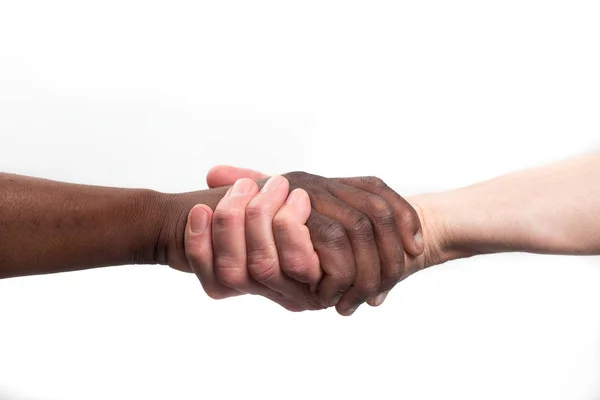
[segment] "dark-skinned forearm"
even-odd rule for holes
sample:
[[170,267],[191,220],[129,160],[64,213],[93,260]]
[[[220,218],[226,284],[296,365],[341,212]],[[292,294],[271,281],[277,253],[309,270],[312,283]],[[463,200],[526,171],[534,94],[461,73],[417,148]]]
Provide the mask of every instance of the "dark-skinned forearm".
[[221,196],[216,193],[205,191],[176,195],[168,195],[145,189],[125,189],[73,184],[9,174],[0,174],[0,278],[68,271],[113,265],[166,263],[182,253],[183,240],[177,238],[183,234],[187,212],[197,203],[204,202],[214,207]]

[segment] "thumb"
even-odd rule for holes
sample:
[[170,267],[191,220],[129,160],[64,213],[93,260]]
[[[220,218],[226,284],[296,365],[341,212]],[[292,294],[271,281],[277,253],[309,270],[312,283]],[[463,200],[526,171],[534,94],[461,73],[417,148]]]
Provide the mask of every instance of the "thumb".
[[260,172],[249,169],[240,168],[231,166],[221,165],[211,168],[209,171],[206,178],[209,188],[213,188],[232,185],[239,179],[244,178],[248,178],[254,180],[261,180],[269,177],[270,176]]

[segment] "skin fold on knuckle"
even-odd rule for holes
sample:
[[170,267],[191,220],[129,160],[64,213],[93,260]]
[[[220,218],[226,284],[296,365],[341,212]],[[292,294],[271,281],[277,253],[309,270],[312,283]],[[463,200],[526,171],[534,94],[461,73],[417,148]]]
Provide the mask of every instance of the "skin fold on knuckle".
[[253,250],[248,253],[248,270],[251,276],[260,282],[271,281],[275,276],[276,272],[279,267],[276,253],[276,249],[272,248],[257,249]]
[[306,256],[295,254],[297,255],[283,254],[281,262],[281,267],[285,274],[291,277],[296,278],[304,278],[308,277],[309,265],[309,260]]
[[354,213],[349,231],[351,238],[359,241],[365,243],[369,243],[374,241],[374,234],[373,227],[369,218],[365,215],[361,213]]
[[322,224],[317,227],[315,236],[325,249],[335,251],[346,250],[349,244],[346,231],[343,225],[337,222],[329,222],[331,223]]
[[245,217],[247,223],[250,222],[264,220],[269,220],[273,218],[273,212],[270,210],[268,205],[262,204],[252,204],[252,203],[246,207]]
[[221,209],[217,208],[213,215],[213,219],[214,229],[217,231],[226,231],[235,228],[244,221],[245,215],[244,210],[239,208]]
[[370,195],[367,199],[365,206],[375,225],[378,228],[385,233],[396,230],[396,226],[395,217],[393,208],[382,198],[376,195]]
[[292,220],[291,216],[286,213],[279,213],[274,216],[272,223],[273,230],[283,237],[287,237],[291,236],[294,231],[293,227],[296,223]]
[[215,267],[214,271],[217,281],[223,285],[231,288],[242,289],[245,285],[245,278],[239,262],[226,256],[220,256],[215,259]]
[[192,264],[197,265],[205,264],[205,259],[206,257],[204,253],[205,251],[201,246],[196,245],[190,241],[186,240],[184,248],[184,251],[187,261]]
[[343,288],[347,288],[351,286],[354,281],[355,275],[356,277],[356,272],[354,267],[349,265],[338,265],[336,269],[330,273],[332,279],[335,283],[339,290],[343,290]]

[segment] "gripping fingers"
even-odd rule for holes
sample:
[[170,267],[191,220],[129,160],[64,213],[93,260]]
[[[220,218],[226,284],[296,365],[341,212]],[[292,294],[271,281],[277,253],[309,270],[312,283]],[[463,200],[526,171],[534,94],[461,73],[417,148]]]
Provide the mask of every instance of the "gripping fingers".
[[[355,278],[351,287],[343,296],[336,307],[339,313],[346,316],[350,315],[363,303],[372,296],[377,294],[380,285],[381,269],[379,254],[372,226],[368,217],[348,204],[340,200],[331,194],[331,190],[326,193],[315,195],[315,201],[319,203],[319,212],[336,221],[341,225],[341,229],[345,232],[350,244],[350,250],[353,254],[355,262]],[[322,259],[320,253],[318,258]]]
[[406,200],[385,184],[381,179],[374,177],[359,177],[355,178],[340,178],[336,180],[342,183],[361,189],[379,196],[389,203],[394,210],[394,214],[399,231],[405,250],[414,256],[418,256],[423,253],[424,247],[422,237],[420,220],[416,211]]
[[[388,291],[402,278],[405,267],[404,250],[398,227],[395,218],[394,209],[385,199],[378,195],[341,183],[337,183],[331,186],[330,191],[338,198],[361,212],[368,217],[371,222],[379,255],[381,262],[381,281],[379,289],[380,292]],[[373,305],[378,302],[370,301],[369,304]]]
[[[404,250],[406,250],[406,257],[417,256],[423,252],[424,246],[422,238],[422,231],[420,219],[416,211],[408,202],[388,186],[381,179],[374,177],[357,177],[355,178],[339,178],[335,180],[344,185],[370,193],[371,197],[364,199],[363,205],[375,219],[380,221],[374,225],[379,227],[378,232],[380,247],[387,247],[389,250],[382,253],[383,257],[381,291],[377,296],[372,296],[367,303],[373,306],[378,306],[384,301],[390,289],[399,281],[411,273],[405,269],[406,263]],[[394,255],[393,246],[381,246],[384,240],[390,243],[400,237],[400,254]],[[396,226],[395,230],[388,222],[390,211]],[[388,207],[383,207],[386,202]]]
[[[281,176],[273,176],[266,183],[261,190],[250,202],[246,208],[246,238],[248,271],[253,278],[267,287],[282,294],[285,298],[309,309],[313,309],[320,305],[318,301],[311,301],[308,290],[306,286],[284,274],[280,267],[278,249],[275,242],[273,225],[275,216],[285,202],[288,194],[289,186],[287,179]],[[304,239],[303,235],[300,239]]]
[[356,273],[356,268],[353,251],[345,229],[342,224],[313,210],[307,222],[307,226],[320,262],[322,268],[325,275],[319,285],[319,297],[324,307],[328,307],[336,305],[342,296],[354,281]]
[[208,296],[214,299],[220,299],[240,295],[243,293],[225,286],[219,283],[215,276],[213,266],[213,260],[212,237],[210,228],[212,217],[212,211],[207,205],[196,205],[190,212],[188,216],[188,222],[186,227],[184,240],[185,246],[185,253],[191,268],[198,278]]
[[285,274],[296,280],[310,285],[311,292],[315,291],[323,275],[319,262],[319,258],[312,244],[309,229],[305,226],[311,211],[310,200],[307,193],[302,189],[295,189],[290,194],[286,201],[277,213],[273,221],[273,230],[281,268]]
[[216,207],[213,218],[213,243],[215,276],[221,284],[245,293],[256,294],[275,299],[282,295],[258,283],[251,277],[247,268],[245,222],[245,211],[248,204],[258,191],[256,183],[249,179],[245,178],[237,181]]

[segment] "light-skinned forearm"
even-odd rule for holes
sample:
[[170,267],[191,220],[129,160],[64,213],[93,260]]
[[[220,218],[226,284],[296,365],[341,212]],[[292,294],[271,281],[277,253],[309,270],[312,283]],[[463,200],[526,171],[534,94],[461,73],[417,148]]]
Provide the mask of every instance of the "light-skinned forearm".
[[414,196],[410,200],[421,208],[421,215],[424,221],[426,240],[432,243],[430,264],[473,255],[500,252],[523,252],[574,255],[600,255],[600,153],[580,156],[554,164],[509,174],[470,186],[446,192]]

